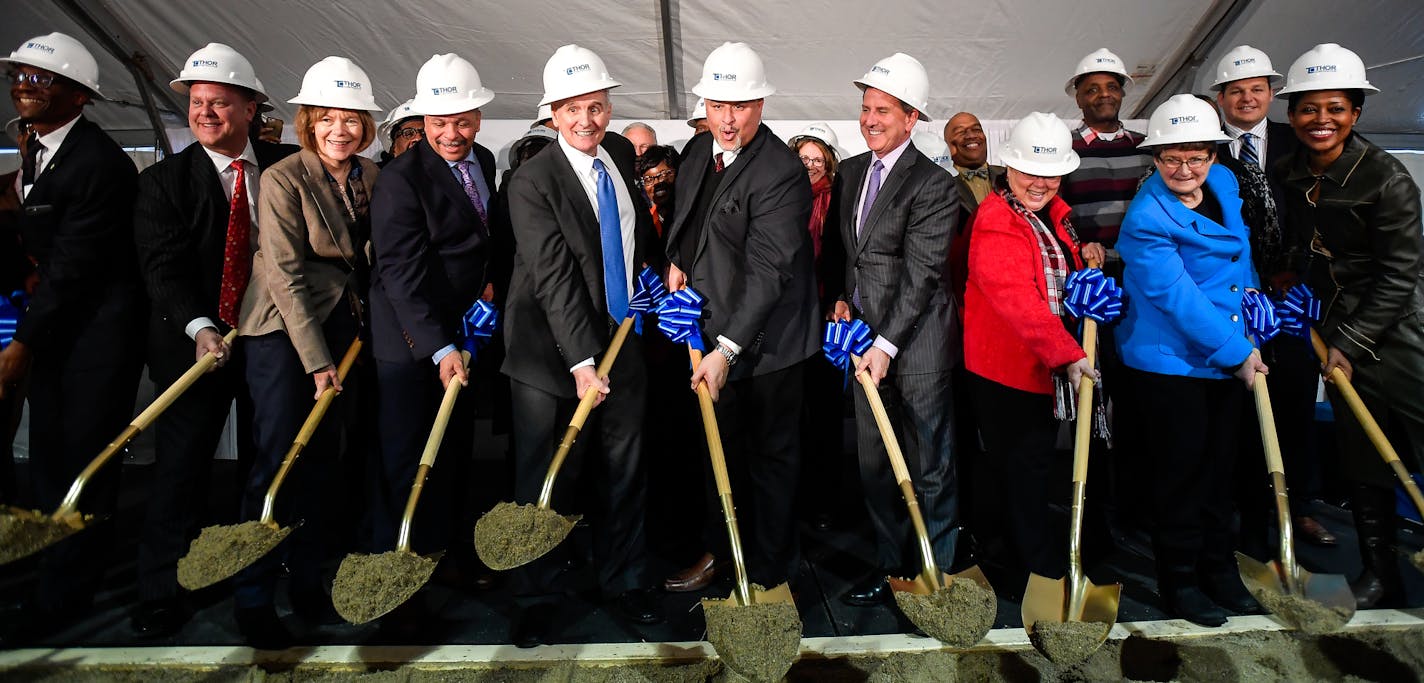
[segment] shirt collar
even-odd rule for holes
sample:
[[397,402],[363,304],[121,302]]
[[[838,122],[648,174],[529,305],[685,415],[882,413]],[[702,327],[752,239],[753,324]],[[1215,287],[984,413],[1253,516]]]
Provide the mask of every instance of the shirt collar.
[[603,160],[606,169],[611,173],[612,161],[610,157],[600,144],[595,151],[596,156],[591,156],[571,146],[561,133],[558,137],[558,144],[576,173],[592,179],[594,171],[593,166],[595,159]]
[[[214,165],[218,173],[221,174],[228,170],[235,158],[227,156],[204,146],[203,149]],[[248,141],[245,146],[243,151],[237,158],[241,159],[248,164],[254,169],[258,168],[257,160],[250,141]]]
[[1095,140],[1101,140],[1105,142],[1111,142],[1121,135],[1125,133],[1125,127],[1119,121],[1119,125],[1116,130],[1109,132],[1100,132],[1085,124],[1080,127],[1078,131],[1079,134],[1085,142],[1091,143]]
[[1249,129],[1245,129],[1239,128],[1228,122],[1225,123],[1225,132],[1234,139],[1239,139],[1243,133],[1250,133],[1258,140],[1264,140],[1267,133],[1267,128],[1268,120],[1264,117],[1255,125]]
[[451,169],[455,169],[458,164],[463,161],[466,162],[478,163],[472,146],[466,156],[462,159],[454,161],[450,161],[441,157],[442,160],[446,162]]
[[888,173],[903,155],[910,143],[911,139],[908,135],[899,145],[887,153],[883,156],[878,156],[872,153],[871,158],[872,166],[875,160],[879,160],[883,165],[886,173]]
[[83,115],[78,115],[62,126],[47,134],[38,137],[38,142],[44,146],[46,153],[51,155],[45,159],[50,159],[55,152],[61,147],[64,141]]
[[722,154],[722,162],[724,170],[732,165],[740,155],[755,138],[759,132],[760,124],[758,124],[758,130],[753,133],[752,139],[735,149],[730,151],[722,148],[718,142],[715,135],[711,136],[712,153],[714,157],[718,154]]

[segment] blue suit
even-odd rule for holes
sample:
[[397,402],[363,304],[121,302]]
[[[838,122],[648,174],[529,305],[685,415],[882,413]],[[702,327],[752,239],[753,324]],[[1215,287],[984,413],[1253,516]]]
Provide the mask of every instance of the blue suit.
[[1245,290],[1259,286],[1252,264],[1247,228],[1242,221],[1237,181],[1229,169],[1213,164],[1205,184],[1219,202],[1226,225],[1218,224],[1184,205],[1167,187],[1160,173],[1147,179],[1128,209],[1117,244],[1125,264],[1124,287],[1127,300],[1116,337],[1119,353],[1128,367],[1153,373],[1222,380],[1249,355],[1253,344],[1247,339],[1240,309]]

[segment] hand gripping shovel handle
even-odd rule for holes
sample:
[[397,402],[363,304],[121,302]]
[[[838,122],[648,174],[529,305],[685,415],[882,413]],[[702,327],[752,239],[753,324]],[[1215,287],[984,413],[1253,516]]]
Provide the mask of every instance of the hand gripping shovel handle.
[[[415,511],[427,477],[436,460],[459,394],[464,385],[452,377],[447,385],[420,460],[408,499],[402,517],[397,542],[397,552],[410,552],[410,531]],[[463,365],[468,369],[471,357],[469,351],[460,351]]]
[[[861,384],[870,406],[887,452],[893,472],[907,506],[909,515],[918,540],[922,561],[922,575],[931,589],[937,590],[943,587],[926,527],[909,472],[891,422],[875,383],[868,373],[856,373],[857,379]],[[853,363],[859,363],[860,357],[852,356]]]
[[[736,593],[738,602],[743,606],[752,604],[753,600],[749,581],[746,570],[743,552],[727,468],[719,429],[711,396],[705,382],[700,382],[697,386],[699,405],[715,480],[729,536],[729,542],[736,578]],[[689,354],[693,369],[697,368],[702,360],[702,352],[689,346]]]
[[1282,570],[1285,574],[1282,578],[1289,594],[1300,595],[1299,574],[1294,553],[1293,528],[1283,464],[1265,375],[1258,372],[1253,381],[1253,393],[1258,416],[1266,465],[1276,497],[1276,504],[1280,534],[1280,558]]
[[[217,358],[209,351],[164,391],[146,408],[112,441],[92,460],[74,481],[53,518],[57,520],[75,513],[82,489],[89,479],[113,457],[130,443],[217,363]],[[230,346],[237,336],[237,329],[232,329],[224,338],[224,343]]]
[[[1418,486],[1401,461],[1397,453],[1349,380],[1341,369],[1333,368],[1330,378],[1370,440],[1386,463],[1393,469],[1417,509],[1424,515],[1424,498]],[[1328,363],[1328,353],[1325,343],[1317,331],[1311,328],[1311,340],[1317,356],[1322,364]]]
[[[332,387],[328,387],[318,399],[298,433],[272,481],[264,498],[262,514],[260,520],[263,525],[273,526],[275,499],[282,484],[302,451],[315,433],[328,409],[337,396],[337,391]],[[350,344],[337,369],[339,381],[344,382],[362,347],[361,339],[357,337]]]
[[[575,443],[580,432],[597,403],[599,392],[594,388],[590,388],[581,399],[551,462],[542,485],[537,507],[543,509],[549,509],[551,505],[553,486],[562,465]],[[633,325],[635,318],[630,315],[620,325],[597,367],[596,373],[600,380],[608,377],[614,362]]]

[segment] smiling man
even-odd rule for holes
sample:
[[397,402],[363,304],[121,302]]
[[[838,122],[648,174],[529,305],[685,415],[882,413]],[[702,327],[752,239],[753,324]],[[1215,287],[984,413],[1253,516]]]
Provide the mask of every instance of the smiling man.
[[[453,53],[432,56],[419,70],[411,111],[424,117],[424,139],[385,166],[371,197],[371,242],[374,258],[369,304],[372,350],[376,362],[381,462],[370,491],[379,506],[374,516],[374,548],[394,547],[402,509],[447,383],[468,381],[460,352],[462,315],[481,297],[488,279],[486,266],[491,254],[489,225],[499,219],[493,198],[495,161],[492,153],[475,141],[482,119],[481,107],[495,99],[472,64]],[[430,478],[413,542],[416,552],[427,553],[448,548],[462,573],[480,572],[467,533],[473,524],[473,503],[454,494],[456,482],[463,480],[473,441],[473,401],[467,396],[458,401],[440,450],[443,474]]]
[[[742,529],[751,581],[769,587],[788,581],[800,558],[792,512],[800,459],[799,421],[803,391],[803,362],[819,351],[818,301],[809,224],[813,192],[800,158],[761,121],[765,98],[775,93],[759,56],[745,43],[725,43],[708,55],[694,93],[704,99],[709,131],[690,140],[674,188],[679,201],[667,237],[670,291],[690,286],[706,298],[703,331],[711,345],[690,379],[692,388],[704,380],[717,403],[716,412],[734,482],[744,473],[751,487],[736,497],[749,512]],[[709,548],[725,547],[726,536],[714,494],[708,489],[710,524],[704,531]],[[725,560],[725,550],[712,554]]]
[[[952,458],[953,408],[951,371],[959,338],[947,262],[950,242],[959,219],[959,198],[953,177],[918,150],[910,138],[915,124],[928,121],[928,77],[919,60],[898,52],[876,63],[854,84],[863,91],[859,126],[869,151],[846,160],[838,173],[831,203],[845,251],[844,290],[835,317],[864,319],[877,336],[855,369],[874,380],[902,448],[915,486],[938,566],[953,572],[958,534],[957,476]],[[885,576],[915,576],[920,561],[917,543],[864,388],[856,384],[857,451],[866,505],[878,545],[870,573],[842,597],[848,604],[867,606],[884,603],[891,594]]]
[[[82,112],[99,95],[97,63],[86,47],[68,35],[53,33],[25,41],[6,58],[12,104],[30,132],[21,172],[19,229],[25,254],[36,266],[38,284],[10,343],[0,353],[0,398],[16,390],[17,383],[29,372],[29,448],[34,504],[44,510],[56,510],[78,472],[129,422],[141,366],[143,300],[132,238],[132,208],[137,169],[122,149]],[[62,625],[89,608],[105,571],[102,535],[83,534],[46,550],[41,556],[38,589],[30,594],[29,615],[0,619],[0,647],[7,643],[7,630],[20,625],[32,635]],[[119,468],[110,466],[85,489],[84,511],[104,516],[114,512],[118,490]]]
[[955,169],[958,173],[957,182],[960,191],[961,209],[962,215],[972,214],[976,207],[992,189],[994,182],[1004,174],[1004,167],[987,164],[989,150],[986,137],[981,123],[975,115],[967,112],[958,112],[945,123],[943,136],[950,149]]

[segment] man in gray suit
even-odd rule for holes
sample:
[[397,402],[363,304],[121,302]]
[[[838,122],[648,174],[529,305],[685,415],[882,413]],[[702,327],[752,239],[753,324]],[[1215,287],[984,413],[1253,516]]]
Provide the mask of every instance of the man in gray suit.
[[[959,215],[959,196],[952,176],[917,150],[910,141],[911,130],[917,121],[926,121],[928,78],[920,62],[899,52],[875,64],[856,84],[864,92],[859,125],[870,151],[847,160],[838,175],[833,203],[846,253],[844,296],[836,306],[836,318],[859,317],[868,323],[877,336],[855,369],[876,382],[903,450],[922,508],[939,567],[952,568],[958,538],[956,480],[951,454],[953,405],[950,374],[955,356],[956,320],[947,265],[948,246]],[[856,387],[859,462],[868,511],[877,537],[876,565],[869,577],[852,588],[842,599],[853,605],[877,605],[890,595],[885,575],[913,576],[919,564],[916,540],[863,389]]]

